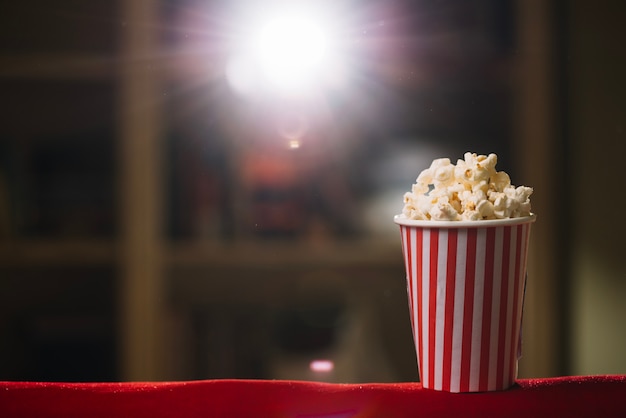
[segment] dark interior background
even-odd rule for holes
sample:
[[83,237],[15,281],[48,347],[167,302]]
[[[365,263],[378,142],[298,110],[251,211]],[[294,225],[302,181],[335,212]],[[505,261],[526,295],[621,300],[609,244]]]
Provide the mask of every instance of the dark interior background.
[[[399,237],[391,220],[418,173],[436,157],[462,158],[463,152],[498,153],[498,168],[507,171],[517,185],[534,179],[539,216],[533,272],[524,338],[528,351],[521,363],[521,377],[626,372],[626,336],[619,323],[625,315],[626,277],[622,218],[626,119],[624,7],[620,1],[602,3],[498,0],[332,1],[346,27],[339,42],[353,72],[348,85],[299,102],[268,97],[249,100],[230,89],[223,75],[239,12],[256,3],[241,1],[154,0],[135,7],[121,1],[31,1],[0,4],[0,379],[82,381],[222,378],[285,378],[339,381],[410,381],[418,378],[410,331]],[[331,373],[318,375],[308,367],[313,359],[331,359],[336,366]],[[288,149],[285,130],[302,127],[299,149]]]

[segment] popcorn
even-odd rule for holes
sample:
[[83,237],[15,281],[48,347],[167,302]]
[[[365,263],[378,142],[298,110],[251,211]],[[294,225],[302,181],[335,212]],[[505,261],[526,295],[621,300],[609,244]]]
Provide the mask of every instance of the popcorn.
[[405,193],[404,198],[403,216],[409,219],[424,220],[471,221],[512,218],[529,216],[531,212],[530,196],[534,190],[529,187],[512,185],[508,173],[496,171],[497,156],[493,153],[486,156],[467,152],[454,166],[448,158],[435,159],[429,168],[422,171],[417,178],[410,192]]

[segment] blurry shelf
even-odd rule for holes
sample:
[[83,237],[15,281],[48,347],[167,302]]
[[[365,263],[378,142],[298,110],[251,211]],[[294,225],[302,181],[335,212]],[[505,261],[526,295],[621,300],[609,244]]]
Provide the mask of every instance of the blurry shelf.
[[117,62],[110,55],[98,54],[46,53],[28,53],[21,54],[0,55],[0,78],[15,78],[38,79],[45,78],[59,80],[105,79],[116,74]]
[[[319,265],[337,267],[356,265],[363,266],[395,266],[402,262],[400,244],[384,240],[365,239],[361,240],[330,242],[271,242],[250,240],[241,242],[225,243],[201,241],[169,244],[165,257],[168,264],[173,267],[219,267],[223,268],[250,267]],[[19,239],[21,240],[0,242],[0,264],[13,266],[59,264],[113,264],[117,262],[116,246],[112,240],[74,239]]]
[[201,242],[177,243],[170,244],[167,254],[167,261],[171,267],[224,267],[228,268],[245,267],[290,267],[295,266],[318,265],[329,267],[343,267],[355,265],[362,266],[392,266],[401,265],[402,261],[400,244],[389,240],[355,240],[314,242],[280,241],[272,242],[251,240],[242,242],[224,243]]
[[169,270],[167,282],[167,297],[171,304],[186,309],[226,308],[241,307],[245,309],[287,306],[294,304],[341,300],[349,294],[356,299],[386,297],[390,290],[404,294],[405,285],[403,260],[399,241],[394,244],[389,240],[374,240],[370,239],[320,242],[287,241],[281,242],[234,242],[228,245],[213,245],[207,242],[201,242],[172,245],[168,253]]
[[11,242],[0,242],[0,264],[4,266],[28,266],[51,265],[91,265],[110,264],[116,262],[116,250],[113,241],[107,240],[55,239],[49,240],[39,239],[25,240],[9,241]]
[[[96,80],[119,76],[119,70],[130,63],[123,61],[121,57],[110,54],[72,53],[16,53],[10,54],[0,53],[0,78],[44,79],[77,81],[78,80]],[[201,55],[177,51],[175,60],[164,50],[158,55],[144,58],[142,62],[153,71],[161,73],[170,79],[179,80],[187,80],[191,77],[200,77],[205,80],[219,79],[224,74],[221,66]]]

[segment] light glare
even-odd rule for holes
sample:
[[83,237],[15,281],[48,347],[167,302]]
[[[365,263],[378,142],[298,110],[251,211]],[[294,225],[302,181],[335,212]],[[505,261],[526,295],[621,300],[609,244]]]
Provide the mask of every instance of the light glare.
[[323,30],[317,24],[302,16],[288,15],[275,18],[269,21],[260,28],[255,49],[260,67],[268,81],[277,87],[296,88],[310,81],[317,73],[323,64],[323,60],[327,47],[327,39]]
[[232,88],[240,93],[249,94],[254,92],[271,91],[286,94],[298,94],[310,92],[325,85],[334,86],[344,78],[343,68],[334,49],[336,41],[333,20],[318,8],[290,8],[250,14],[237,46],[227,65],[226,76]]

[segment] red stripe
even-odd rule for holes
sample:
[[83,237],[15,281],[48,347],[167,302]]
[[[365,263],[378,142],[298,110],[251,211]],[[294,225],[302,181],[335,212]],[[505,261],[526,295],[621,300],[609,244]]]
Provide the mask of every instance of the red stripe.
[[509,259],[510,255],[511,227],[504,227],[503,252],[501,278],[500,311],[499,318],[500,316],[498,339],[498,352],[496,380],[496,386],[497,388],[501,386],[504,372],[504,357],[506,337],[506,316],[508,300]]
[[428,377],[429,383],[428,387],[434,388],[435,352],[436,311],[437,281],[437,275],[438,245],[439,235],[437,230],[431,230],[430,237],[430,266],[429,305],[428,321],[429,335],[428,333],[429,361],[429,372]]
[[454,229],[450,229],[448,233],[447,265],[446,276],[445,316],[443,356],[443,370],[442,389],[449,391],[450,389],[451,374],[452,352],[453,325],[454,313],[454,304],[455,286],[456,268],[457,240],[458,230]]
[[489,358],[491,327],[492,303],[492,298],[494,274],[495,238],[496,228],[487,228],[486,239],[485,269],[483,303],[481,346],[480,362],[479,391],[486,391],[488,388],[489,374]]
[[471,362],[471,352],[473,309],[476,256],[477,232],[476,228],[468,228],[465,280],[464,311],[463,316],[462,351],[461,356],[460,391],[466,393],[469,389],[470,372]]
[[417,326],[415,330],[417,334],[418,347],[418,351],[417,355],[418,359],[418,366],[420,369],[420,373],[423,374],[423,369],[425,366],[422,361],[423,349],[422,332],[423,324],[421,308],[422,300],[422,281],[423,275],[422,271],[423,257],[422,253],[423,247],[423,232],[421,228],[417,229],[416,243],[417,265],[417,300],[415,304],[417,311]]

